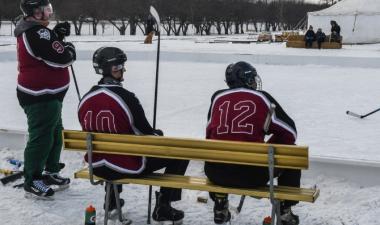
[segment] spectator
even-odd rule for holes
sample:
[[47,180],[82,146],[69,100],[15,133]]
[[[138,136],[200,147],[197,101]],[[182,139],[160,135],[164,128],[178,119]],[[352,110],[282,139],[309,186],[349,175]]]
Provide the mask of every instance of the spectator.
[[326,38],[326,36],[324,32],[323,33],[321,28],[318,28],[318,29],[315,35],[319,50],[320,49],[321,49],[322,42],[324,42]]
[[340,43],[341,38],[340,37],[340,33],[341,29],[339,25],[338,25],[336,21],[332,20],[330,21],[331,27],[331,32],[330,41],[332,42],[336,42]]
[[152,40],[154,35],[154,28],[155,20],[150,14],[147,19],[146,31],[146,35],[147,35],[145,39],[144,44],[152,44]]
[[307,48],[311,48],[314,40],[315,40],[315,31],[314,33],[313,28],[310,24],[309,28],[304,37],[305,43],[305,47]]

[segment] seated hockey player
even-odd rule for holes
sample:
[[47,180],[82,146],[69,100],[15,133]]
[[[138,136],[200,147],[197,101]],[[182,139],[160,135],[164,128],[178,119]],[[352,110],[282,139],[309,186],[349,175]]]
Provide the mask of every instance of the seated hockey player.
[[[272,135],[267,142],[279,144],[294,144],[296,139],[296,129],[295,124],[273,97],[266,92],[261,90],[261,80],[254,67],[246,62],[238,62],[228,66],[225,73],[225,78],[229,89],[218,90],[213,94],[208,115],[208,122],[206,132],[206,138],[211,139],[254,142],[264,142],[265,135]],[[206,162],[204,168],[206,176],[214,183],[219,185],[232,187],[251,188],[259,186],[265,186],[269,180],[269,175],[268,168],[262,167],[216,163]],[[210,197],[214,200],[214,223],[221,224],[230,221],[231,215],[228,209],[228,195],[220,193],[210,193]],[[284,170],[275,170],[275,175],[278,179],[278,185],[300,187],[301,170],[282,169]],[[295,225],[299,224],[299,218],[291,212],[291,207],[299,202],[293,201],[285,201],[281,203],[281,219],[283,225]],[[271,107],[273,103],[275,107]]]
[[[89,92],[85,94],[78,106],[78,117],[83,130],[87,131],[109,133],[143,135],[163,135],[163,131],[153,129],[147,120],[143,108],[135,94],[123,88],[122,83],[124,74],[126,70],[124,65],[127,60],[126,54],[118,48],[112,47],[102,47],[95,51],[93,58],[93,66],[96,73],[102,75],[102,77],[97,85],[93,86]],[[165,168],[165,173],[184,175],[189,162],[185,160],[166,159],[158,158],[134,156],[105,154],[94,154],[93,157],[94,174],[105,179],[112,180],[120,179],[128,177],[136,177],[151,173],[160,169]],[[170,202],[181,200],[181,189],[167,188],[161,187],[160,191],[156,193],[156,204],[152,216],[155,221],[169,221],[179,223],[184,217],[184,212],[171,207]],[[116,209],[116,202],[114,197],[114,193],[111,193],[110,210]],[[120,184],[118,187],[120,193],[123,190]],[[120,202],[122,206],[124,202],[121,198]],[[87,161],[87,154],[85,158]]]

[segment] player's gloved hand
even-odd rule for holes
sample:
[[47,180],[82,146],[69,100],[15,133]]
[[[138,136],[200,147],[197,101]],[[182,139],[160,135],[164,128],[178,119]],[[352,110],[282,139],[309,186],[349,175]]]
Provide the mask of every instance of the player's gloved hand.
[[53,30],[56,34],[58,37],[58,39],[62,41],[64,38],[65,37],[70,35],[71,26],[69,22],[65,21],[67,22],[59,23],[53,28]]
[[76,60],[76,53],[75,46],[70,42],[65,42],[64,44],[65,50],[69,51],[72,56],[73,60]]
[[155,131],[154,129],[154,134],[159,136],[163,136],[164,134],[162,130],[158,129],[156,129]]

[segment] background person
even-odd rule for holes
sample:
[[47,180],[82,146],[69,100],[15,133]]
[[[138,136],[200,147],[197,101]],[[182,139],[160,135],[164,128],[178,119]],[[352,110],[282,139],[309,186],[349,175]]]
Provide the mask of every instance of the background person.
[[[228,66],[225,73],[226,82],[229,88],[216,91],[211,98],[211,104],[208,115],[208,122],[206,132],[206,138],[210,139],[253,142],[264,142],[265,135],[273,134],[267,143],[286,144],[291,145],[295,143],[297,133],[294,121],[288,116],[279,104],[271,95],[266,92],[261,90],[261,80],[254,67],[246,62],[238,62]],[[260,186],[265,186],[269,180],[269,175],[268,168],[263,167],[205,162],[205,173],[211,182],[223,186],[242,188],[254,188]],[[210,193],[210,197],[214,200],[214,223],[221,224],[230,221],[231,215],[228,209],[228,195],[221,193]],[[278,177],[278,185],[300,187],[301,171],[297,170],[285,169],[279,170],[275,169],[275,176]],[[298,217],[291,212],[291,207],[299,202],[293,201],[285,201],[280,204],[281,212],[281,220],[283,225],[296,225],[300,223]],[[268,117],[271,104],[276,105],[275,110],[272,116]],[[271,119],[270,124],[266,133],[264,126],[267,117]]]
[[61,168],[59,161],[62,147],[62,121],[61,116],[63,99],[69,87],[70,81],[68,67],[76,60],[76,54],[74,46],[71,43],[63,41],[63,37],[70,35],[70,24],[66,23],[59,24],[52,30],[48,29],[49,20],[53,13],[53,8],[48,0],[21,0],[20,7],[24,16],[17,24],[14,34],[17,39],[18,71],[17,95],[19,103],[23,109],[27,117],[29,137],[24,154],[24,175],[25,179],[24,188],[26,197],[33,197],[46,199],[54,195],[54,191],[52,187],[57,187],[56,190],[67,188],[70,182],[70,178],[64,178],[59,175]]
[[338,25],[336,21],[332,20],[330,21],[331,27],[331,37],[330,41],[340,42],[340,33],[341,29],[339,25]]
[[[143,109],[135,94],[123,88],[122,83],[125,70],[124,64],[127,60],[126,54],[118,48],[112,47],[104,47],[97,50],[93,56],[93,65],[96,73],[102,75],[98,85],[93,86],[89,92],[82,98],[78,108],[78,117],[83,130],[95,132],[124,134],[145,135],[163,135],[163,131],[153,129],[148,122]],[[166,159],[158,158],[134,156],[106,154],[98,154],[94,153],[93,158],[94,174],[108,180],[114,180],[129,177],[139,177],[153,172],[160,169],[165,168],[165,173],[173,174],[184,175],[189,162],[185,160]],[[184,217],[184,212],[171,207],[171,202],[181,200],[181,189],[169,188],[161,187],[160,191],[156,193],[156,204],[152,216],[155,221],[169,221],[180,222]],[[109,210],[116,209],[116,200],[112,192]],[[120,184],[118,187],[120,193],[123,190]],[[121,206],[124,202],[121,198]]]
[[144,44],[152,44],[152,40],[154,35],[154,28],[155,20],[150,14],[147,19],[146,31],[146,35],[147,35],[145,39]]
[[314,33],[313,28],[310,24],[308,31],[305,34],[304,38],[305,42],[305,47],[308,48],[312,48],[313,41],[315,40],[315,31]]
[[321,50],[321,46],[324,41],[325,41],[326,37],[325,33],[321,31],[323,30],[320,28],[319,27],[315,35],[319,50],[320,48]]

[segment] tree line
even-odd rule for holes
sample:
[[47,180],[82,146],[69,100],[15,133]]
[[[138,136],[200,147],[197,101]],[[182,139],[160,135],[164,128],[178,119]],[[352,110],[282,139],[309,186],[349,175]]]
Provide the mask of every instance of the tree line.
[[[129,26],[129,35],[135,35],[138,29],[145,34],[147,21],[150,5],[154,6],[160,14],[161,20],[161,26],[166,35],[187,35],[190,25],[194,25],[195,34],[208,35],[212,34],[213,30],[218,34],[240,34],[247,30],[262,31],[291,30],[300,28],[300,21],[305,20],[307,12],[319,10],[328,6],[330,4],[317,4],[307,3],[302,0],[183,0],[67,0],[51,0],[55,14],[55,20],[60,21],[70,21],[74,26],[76,35],[81,35],[83,24],[88,23],[92,24],[92,34],[96,36],[99,32],[98,27],[99,24],[104,29],[105,24],[110,23],[119,31],[120,35],[125,35]],[[15,24],[20,18],[21,13],[18,0],[0,0],[0,30],[1,28],[1,21],[11,21]]]

